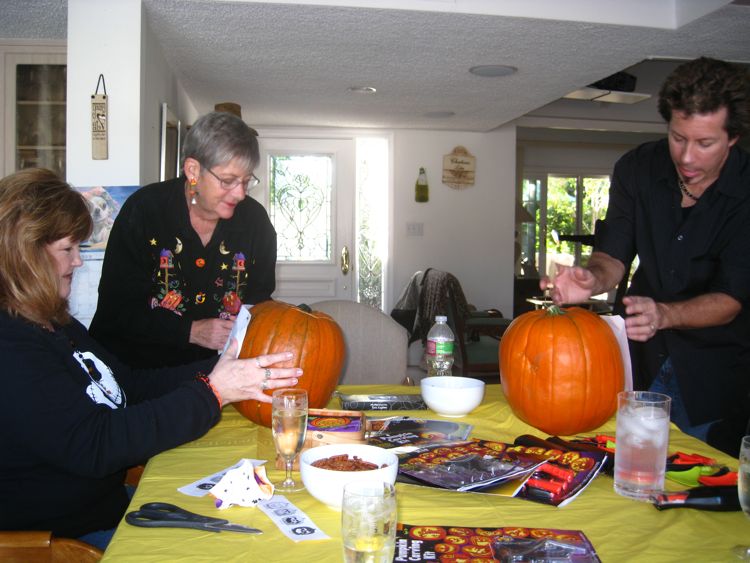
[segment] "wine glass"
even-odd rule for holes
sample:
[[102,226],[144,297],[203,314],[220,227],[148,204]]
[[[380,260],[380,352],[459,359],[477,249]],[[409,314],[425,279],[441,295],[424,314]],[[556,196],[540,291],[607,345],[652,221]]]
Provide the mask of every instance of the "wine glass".
[[[750,435],[742,437],[741,447],[739,457],[738,486],[739,501],[743,511],[748,518],[750,518]],[[750,545],[738,545],[733,548],[733,551],[736,556],[744,560],[750,560]]]
[[306,390],[302,389],[276,389],[272,396],[272,433],[277,453],[284,459],[286,474],[285,480],[275,487],[277,491],[287,493],[301,490],[305,487],[297,484],[292,478],[292,469],[295,457],[299,454],[305,439],[308,413],[308,399]]

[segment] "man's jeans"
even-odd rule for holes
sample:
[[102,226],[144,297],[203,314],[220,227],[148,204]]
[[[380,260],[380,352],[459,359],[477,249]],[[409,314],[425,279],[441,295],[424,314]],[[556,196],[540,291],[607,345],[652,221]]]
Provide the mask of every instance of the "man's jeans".
[[649,391],[665,394],[671,397],[671,403],[670,420],[680,428],[680,430],[701,440],[706,441],[710,427],[717,421],[713,421],[695,426],[691,426],[681,395],[672,363],[671,358],[667,358],[662,365],[655,379],[649,388]]

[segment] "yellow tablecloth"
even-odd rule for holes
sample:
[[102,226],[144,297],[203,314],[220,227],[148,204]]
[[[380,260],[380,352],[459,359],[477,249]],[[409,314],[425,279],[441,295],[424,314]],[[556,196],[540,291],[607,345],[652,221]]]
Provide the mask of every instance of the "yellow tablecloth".
[[[233,464],[243,457],[272,460],[275,456],[270,430],[246,421],[233,407],[226,407],[220,423],[202,438],[154,457],[148,464],[131,505],[131,510],[147,502],[160,501],[171,502],[198,513],[223,517],[235,522],[263,529],[265,533],[258,536],[226,532],[214,533],[180,529],[150,529],[134,527],[122,522],[104,556],[104,561],[136,561],[140,562],[191,561],[262,561],[270,563],[328,562],[341,561],[340,514],[318,502],[305,491],[288,495],[289,499],[310,517],[332,539],[320,541],[291,542],[259,509],[236,507],[223,511],[215,509],[211,497],[195,498],[178,493],[178,488]],[[561,509],[524,500],[472,493],[462,493],[397,483],[399,521],[414,524],[498,527],[503,526],[539,527],[581,530],[588,536],[603,562],[622,561],[732,561],[731,547],[740,543],[750,543],[750,522],[742,512],[714,512],[685,509],[656,510],[652,505],[623,498],[613,493],[611,477],[601,474],[577,499]],[[499,385],[488,385],[483,403],[467,417],[457,419],[474,425],[472,437],[512,442],[515,437],[526,433],[544,437],[543,433],[519,421],[509,408]],[[738,461],[671,427],[669,452],[680,451],[708,455],[736,470]],[[341,391],[347,393],[399,393],[418,392],[416,388],[393,386],[342,386]],[[430,411],[389,411],[375,415],[402,414],[432,418],[441,418]],[[269,475],[274,483],[283,478],[283,472],[273,469],[273,463],[268,463]],[[596,432],[615,434],[614,417]],[[335,398],[329,406],[339,408]]]

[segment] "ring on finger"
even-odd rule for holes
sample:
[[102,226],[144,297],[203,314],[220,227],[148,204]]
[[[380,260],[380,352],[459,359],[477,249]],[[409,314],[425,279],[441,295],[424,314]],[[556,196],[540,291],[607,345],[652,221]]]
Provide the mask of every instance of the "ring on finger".
[[656,330],[656,328],[654,324],[652,324],[654,323],[650,324],[650,329],[655,332]]
[[267,382],[268,381],[264,380],[261,385],[261,389],[264,391],[268,389]]
[[257,367],[259,368],[263,368],[262,367],[260,363],[260,361],[258,357],[255,358],[255,359]]
[[267,368],[266,367],[264,374],[264,380],[267,381],[271,376],[271,370]]

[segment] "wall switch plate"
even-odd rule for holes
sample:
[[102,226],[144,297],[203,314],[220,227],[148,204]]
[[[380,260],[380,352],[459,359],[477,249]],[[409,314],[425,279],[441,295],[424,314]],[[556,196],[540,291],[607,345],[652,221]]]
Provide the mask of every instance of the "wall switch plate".
[[423,236],[423,228],[424,224],[420,222],[419,223],[413,222],[409,222],[406,224],[407,236]]

